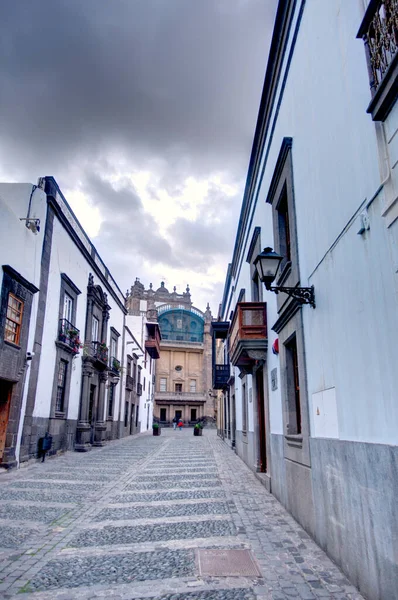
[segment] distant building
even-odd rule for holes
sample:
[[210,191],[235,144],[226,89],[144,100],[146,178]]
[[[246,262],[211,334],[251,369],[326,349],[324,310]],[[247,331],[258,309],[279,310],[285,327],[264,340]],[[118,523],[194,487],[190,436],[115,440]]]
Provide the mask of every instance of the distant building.
[[[227,276],[218,321],[213,322],[215,387],[220,390],[218,427],[221,435],[308,532],[343,569],[369,600],[398,599],[397,533],[398,447],[397,359],[398,321],[398,90],[397,0],[329,1],[279,0],[234,250]],[[276,296],[261,283],[255,258],[269,246],[283,259],[272,285],[281,288]],[[302,302],[299,288],[315,288],[315,308]]]
[[215,416],[215,408],[211,377],[211,339],[210,328],[212,317],[209,305],[204,313],[193,306],[189,288],[182,294],[176,293],[176,288],[170,293],[162,282],[158,290],[153,290],[152,283],[147,291],[137,278],[127,295],[126,306],[130,315],[148,314],[158,321],[161,334],[160,347],[160,356],[156,369],[154,418],[164,424],[170,424],[174,417],[182,418],[185,424],[192,424],[207,418],[213,420]]

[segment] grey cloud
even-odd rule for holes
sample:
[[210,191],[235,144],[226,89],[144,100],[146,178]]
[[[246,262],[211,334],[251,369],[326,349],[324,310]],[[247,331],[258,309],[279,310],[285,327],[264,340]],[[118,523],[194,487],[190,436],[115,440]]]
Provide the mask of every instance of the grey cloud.
[[39,172],[65,173],[75,160],[98,159],[120,149],[128,154],[137,166],[142,166],[153,156],[163,157],[177,175],[238,168],[241,175],[246,169],[266,60],[267,40],[274,13],[274,1],[252,0],[245,2],[225,0],[111,0],[20,0],[0,4],[2,27],[0,77],[2,92],[0,102],[0,125],[4,139],[3,156],[10,169],[31,165]]

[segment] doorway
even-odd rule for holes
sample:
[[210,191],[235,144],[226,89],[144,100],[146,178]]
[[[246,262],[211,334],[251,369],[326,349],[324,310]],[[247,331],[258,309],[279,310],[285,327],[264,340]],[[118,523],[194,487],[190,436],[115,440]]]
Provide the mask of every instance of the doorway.
[[197,409],[191,409],[191,421],[196,421],[197,419]]
[[160,420],[161,422],[165,422],[166,420],[166,408],[161,408],[160,411]]
[[10,408],[11,401],[12,389],[13,384],[5,380],[0,380],[0,463],[2,462],[3,458],[6,441],[7,428],[8,424]]
[[175,416],[177,419],[178,420],[182,418],[182,410],[176,410],[175,412]]
[[263,369],[259,368],[256,373],[256,383],[257,397],[258,409],[259,431],[259,450],[260,472],[267,472],[266,438],[265,419],[264,390],[264,386]]

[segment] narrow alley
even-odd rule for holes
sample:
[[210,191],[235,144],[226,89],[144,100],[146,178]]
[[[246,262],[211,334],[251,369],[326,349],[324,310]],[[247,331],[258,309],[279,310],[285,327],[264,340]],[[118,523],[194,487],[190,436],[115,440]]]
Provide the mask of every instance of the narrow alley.
[[193,437],[191,428],[179,432],[163,428],[160,438],[145,434],[120,440],[85,454],[73,453],[2,475],[0,485],[0,597],[51,600],[109,598],[121,600],[155,599],[160,600],[228,600],[345,599],[358,600],[362,597],[344,576],[236,455],[217,437],[215,430],[205,429],[202,437]]

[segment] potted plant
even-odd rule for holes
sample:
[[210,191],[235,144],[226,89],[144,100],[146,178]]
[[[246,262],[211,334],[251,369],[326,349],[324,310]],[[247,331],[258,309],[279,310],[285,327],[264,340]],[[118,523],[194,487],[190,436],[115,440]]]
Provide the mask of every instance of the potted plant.
[[161,428],[158,423],[153,423],[152,427],[153,431],[153,435],[156,436],[162,435],[161,434]]
[[194,427],[193,432],[194,436],[202,436],[203,431],[202,424],[200,423],[196,423],[196,424]]

